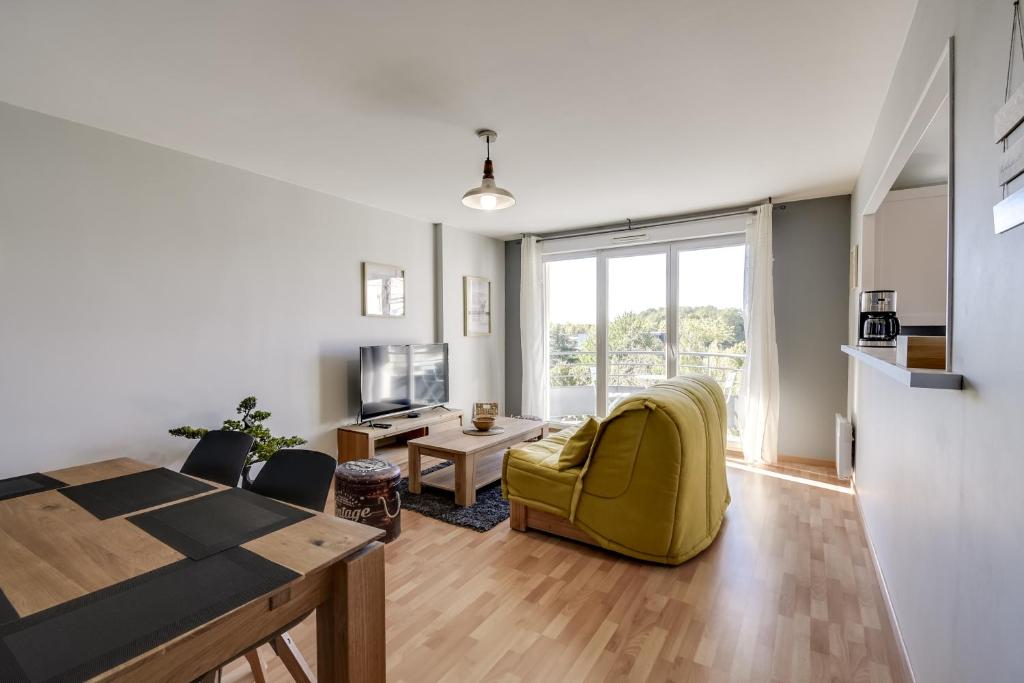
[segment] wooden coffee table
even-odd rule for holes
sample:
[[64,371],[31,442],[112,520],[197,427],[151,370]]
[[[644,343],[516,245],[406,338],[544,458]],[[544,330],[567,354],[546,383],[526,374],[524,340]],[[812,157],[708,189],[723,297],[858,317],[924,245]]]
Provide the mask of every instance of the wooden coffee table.
[[[421,484],[454,492],[456,505],[471,506],[476,502],[476,489],[500,479],[504,451],[509,447],[527,440],[546,437],[548,433],[548,424],[544,422],[503,417],[498,417],[494,426],[504,428],[503,432],[486,435],[470,435],[456,429],[441,432],[410,440],[408,444],[408,491],[417,494],[421,492]],[[454,462],[454,466],[425,475],[421,475],[421,460],[424,455]]]

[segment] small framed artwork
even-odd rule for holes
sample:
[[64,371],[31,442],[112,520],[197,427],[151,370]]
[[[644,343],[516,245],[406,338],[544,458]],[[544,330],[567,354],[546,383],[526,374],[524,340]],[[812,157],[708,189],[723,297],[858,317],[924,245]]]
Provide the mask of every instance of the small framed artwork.
[[363,305],[363,315],[374,317],[405,317],[405,281],[404,270],[398,267],[368,262],[363,262],[363,281],[362,291]]
[[498,402],[476,402],[473,407],[473,418],[482,417],[498,417]]
[[491,282],[483,277],[469,276],[464,276],[464,336],[486,336],[492,334],[491,321]]

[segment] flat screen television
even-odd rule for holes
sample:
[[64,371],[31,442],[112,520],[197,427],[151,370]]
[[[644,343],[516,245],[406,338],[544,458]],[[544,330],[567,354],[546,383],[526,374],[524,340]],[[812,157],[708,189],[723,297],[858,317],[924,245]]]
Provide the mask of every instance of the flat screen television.
[[360,348],[360,422],[387,416],[409,413],[426,408],[446,404],[449,400],[448,344],[415,344],[403,345],[365,346]]

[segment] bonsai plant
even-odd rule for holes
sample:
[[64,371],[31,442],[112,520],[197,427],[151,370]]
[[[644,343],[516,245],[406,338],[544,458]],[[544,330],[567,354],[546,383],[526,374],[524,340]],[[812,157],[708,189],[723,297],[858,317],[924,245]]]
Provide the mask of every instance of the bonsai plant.
[[[249,470],[254,463],[269,460],[278,450],[305,444],[306,440],[298,436],[282,437],[275,437],[263,423],[271,417],[271,412],[263,410],[256,410],[257,400],[253,395],[241,400],[236,409],[239,419],[224,419],[221,430],[245,432],[254,438],[254,443],[244,462],[242,482],[245,488],[249,483]],[[198,428],[187,425],[168,430],[171,435],[192,439],[200,439],[210,430],[206,428]]]

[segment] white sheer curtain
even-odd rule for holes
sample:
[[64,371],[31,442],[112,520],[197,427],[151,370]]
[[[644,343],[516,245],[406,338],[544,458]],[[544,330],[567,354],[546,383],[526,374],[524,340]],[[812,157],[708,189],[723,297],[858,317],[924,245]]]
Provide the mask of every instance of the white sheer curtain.
[[522,241],[521,252],[520,317],[522,360],[522,413],[546,419],[549,415],[548,400],[548,370],[546,332],[544,323],[543,268],[540,247],[536,236],[525,236]]
[[766,203],[757,208],[756,216],[746,230],[746,249],[744,303],[744,320],[747,351],[744,366],[744,377],[742,394],[743,418],[741,427],[743,452],[746,461],[773,463],[777,461],[779,405],[779,373],[774,308],[772,231],[772,204]]

